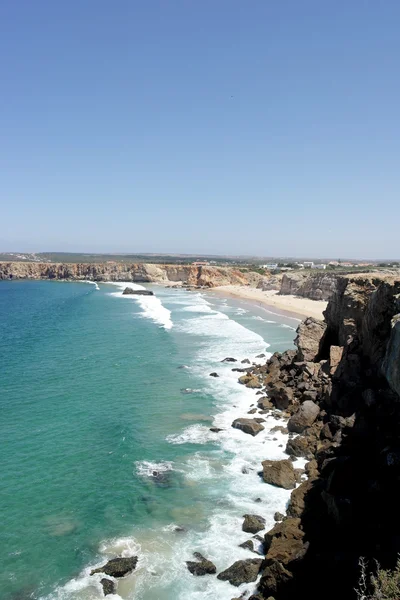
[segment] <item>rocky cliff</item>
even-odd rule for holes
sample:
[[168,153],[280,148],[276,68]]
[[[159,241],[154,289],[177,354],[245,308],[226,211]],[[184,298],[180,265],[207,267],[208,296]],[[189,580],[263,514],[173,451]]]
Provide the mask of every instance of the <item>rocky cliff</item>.
[[112,281],[125,281],[154,283],[183,282],[188,285],[206,287],[211,287],[234,284],[241,285],[246,285],[257,282],[260,276],[255,273],[243,273],[232,268],[188,265],[165,265],[138,263],[125,264],[121,263],[73,264],[51,263],[44,263],[2,262],[0,266],[0,279],[38,279]]
[[307,458],[306,472],[309,478],[292,491],[286,517],[265,535],[264,549],[265,553],[258,595],[252,598],[274,598],[278,600],[290,600],[295,598],[356,599],[355,589],[359,578],[359,559],[364,556],[372,570],[376,567],[375,559],[385,568],[394,568],[400,548],[400,518],[398,509],[400,496],[400,279],[395,277],[347,276],[337,278],[335,290],[326,310],[324,323],[308,318],[299,326],[296,341],[298,350],[274,355],[267,364],[251,371],[262,384],[273,406],[286,412],[288,418],[289,440],[285,451],[294,462],[300,457]]
[[286,295],[289,294],[309,298],[315,300],[329,300],[336,290],[338,277],[333,274],[320,273],[316,274],[298,273],[294,273],[292,274],[284,274],[281,281],[280,294]]

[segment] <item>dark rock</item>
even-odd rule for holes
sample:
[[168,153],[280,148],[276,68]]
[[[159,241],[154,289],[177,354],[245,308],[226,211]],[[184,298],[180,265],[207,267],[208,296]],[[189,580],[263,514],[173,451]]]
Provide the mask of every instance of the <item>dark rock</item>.
[[253,414],[257,412],[257,408],[254,408],[249,411],[248,412],[247,414]]
[[246,358],[247,359],[244,359],[240,362],[243,364],[250,364],[250,360]]
[[243,583],[248,583],[256,581],[263,561],[260,557],[260,559],[249,559],[236,561],[233,565],[224,571],[218,574],[217,578],[224,581],[228,581],[233,585],[237,587]]
[[272,530],[265,534],[264,541],[264,547],[266,551],[266,562],[278,561],[286,567],[292,562],[299,560],[304,556],[309,546],[303,543],[304,533],[301,529],[301,520],[298,518],[288,518],[280,523],[277,523]]
[[214,372],[210,373],[211,378],[212,377],[216,377],[215,378],[219,377],[218,373]]
[[270,398],[265,397],[261,397],[263,398],[258,399],[257,404],[258,408],[262,409],[263,410],[267,410],[273,408],[273,405],[269,399]]
[[110,576],[118,578],[124,576],[134,570],[137,564],[138,559],[137,555],[132,557],[125,557],[115,558],[110,560],[102,567],[92,570],[90,574],[93,575],[97,573],[103,573]]
[[216,568],[214,564],[199,553],[195,551],[194,555],[198,562],[192,561],[186,561],[187,569],[194,575],[199,576],[203,576],[209,574],[216,574]]
[[237,359],[231,357],[227,357],[220,362],[237,362]]
[[292,389],[288,387],[282,382],[279,381],[269,388],[268,386],[268,393],[271,400],[276,407],[281,410],[286,410],[293,402],[294,398],[294,394]]
[[212,427],[208,429],[210,430],[210,431],[214,433],[218,433],[222,431],[223,431],[223,429],[216,427]]
[[122,294],[125,295],[132,295],[149,296],[153,296],[154,294],[152,291],[148,290],[140,289],[136,290],[132,289],[133,288],[126,287],[123,292]]
[[262,462],[263,470],[263,478],[266,483],[286,489],[293,489],[296,484],[296,477],[292,462],[287,459],[276,461],[266,460]]
[[263,353],[260,354],[255,357],[256,358],[264,358],[267,356]]
[[250,551],[254,552],[254,544],[252,540],[246,540],[246,541],[240,544],[239,543],[239,547],[250,550]]
[[100,585],[101,584],[103,588],[103,592],[104,596],[108,595],[113,594],[116,592],[116,587],[115,583],[111,580],[106,578],[102,578],[100,581]]
[[272,595],[275,597],[287,583],[293,579],[292,573],[286,569],[279,561],[272,561],[263,572],[258,588],[265,599]]
[[264,529],[265,529],[265,520],[262,516],[246,514],[244,517],[244,521],[242,525],[242,530],[246,532],[255,534]]
[[253,419],[242,418],[238,418],[232,423],[232,427],[241,430],[245,433],[252,435],[252,436],[256,436],[259,432],[264,430],[264,427]]

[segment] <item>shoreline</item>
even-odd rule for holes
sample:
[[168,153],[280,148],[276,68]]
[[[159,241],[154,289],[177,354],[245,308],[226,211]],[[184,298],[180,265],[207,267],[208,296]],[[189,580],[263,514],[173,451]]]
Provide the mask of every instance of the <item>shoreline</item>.
[[328,302],[298,297],[291,295],[279,295],[276,290],[264,291],[242,286],[231,285],[227,286],[221,286],[210,289],[210,291],[214,292],[218,295],[224,297],[236,298],[247,301],[260,307],[266,309],[275,308],[276,314],[296,319],[300,321],[307,317],[311,317],[321,320],[323,319],[323,313],[327,306]]

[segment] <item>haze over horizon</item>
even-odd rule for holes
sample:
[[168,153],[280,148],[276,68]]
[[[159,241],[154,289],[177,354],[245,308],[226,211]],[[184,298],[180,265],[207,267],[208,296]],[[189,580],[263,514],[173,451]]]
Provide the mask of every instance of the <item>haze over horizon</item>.
[[121,1],[112,6],[104,0],[63,4],[42,0],[36,2],[4,0],[0,8],[0,74],[2,82],[0,120],[3,142],[0,150],[2,219],[0,251],[44,252],[53,247],[59,251],[105,253],[163,253],[388,259],[398,257],[400,123],[398,117],[400,86],[398,79],[400,4],[392,0],[382,3],[322,4],[316,0],[280,4],[226,0],[191,3],[180,0]]

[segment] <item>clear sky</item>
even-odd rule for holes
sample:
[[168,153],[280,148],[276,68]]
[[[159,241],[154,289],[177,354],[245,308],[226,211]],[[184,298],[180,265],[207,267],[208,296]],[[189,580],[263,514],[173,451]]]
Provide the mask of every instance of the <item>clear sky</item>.
[[64,0],[1,0],[0,11],[0,251],[168,252],[383,258],[400,258],[400,0]]

